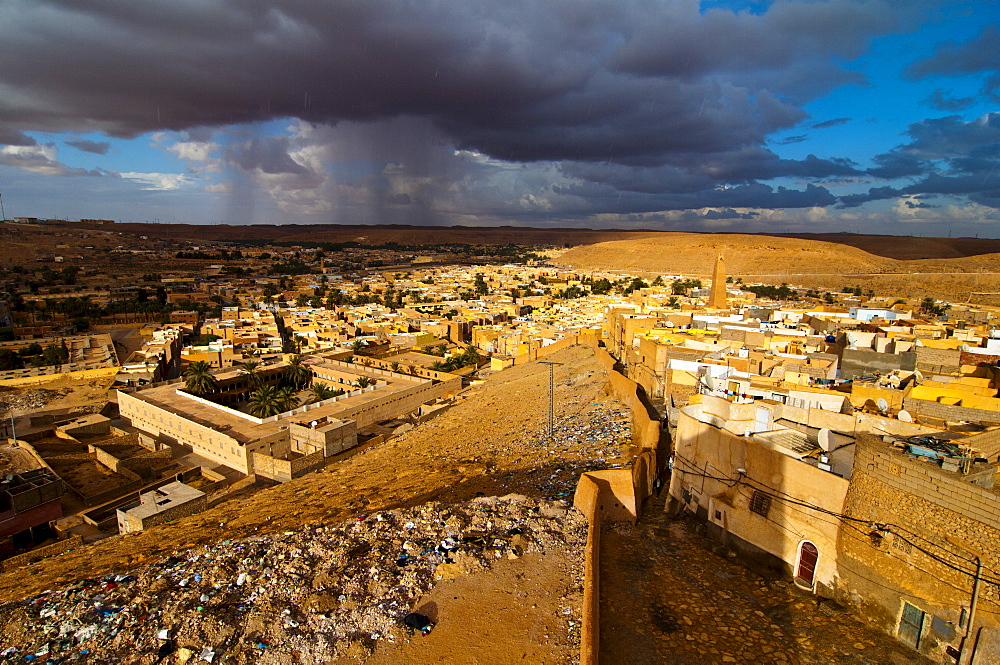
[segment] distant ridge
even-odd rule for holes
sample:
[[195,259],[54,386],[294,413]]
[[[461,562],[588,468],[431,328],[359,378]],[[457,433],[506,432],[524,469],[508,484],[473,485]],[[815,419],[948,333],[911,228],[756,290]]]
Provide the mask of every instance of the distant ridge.
[[[576,227],[541,228],[522,226],[490,226],[343,225],[333,224],[299,225],[219,225],[120,223],[97,228],[158,238],[187,239],[198,241],[254,241],[267,240],[283,242],[360,242],[364,244],[380,244],[390,242],[419,245],[450,243],[494,245],[508,244],[567,245],[572,247],[610,241],[676,236],[784,238],[818,241],[853,247],[877,256],[901,260],[960,258],[1000,252],[1000,239],[958,238],[945,238],[839,233],[798,234],[790,233],[746,234],[714,233],[686,233],[622,229],[591,229]],[[74,228],[91,227],[84,223],[67,223]]]

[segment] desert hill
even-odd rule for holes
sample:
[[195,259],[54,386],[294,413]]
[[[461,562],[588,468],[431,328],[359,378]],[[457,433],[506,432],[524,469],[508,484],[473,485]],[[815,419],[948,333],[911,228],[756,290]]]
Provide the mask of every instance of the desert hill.
[[650,237],[604,242],[574,248],[560,255],[555,262],[565,266],[612,269],[628,272],[686,274],[710,274],[716,257],[723,254],[728,270],[733,274],[776,272],[798,273],[857,272],[879,272],[894,271],[896,262],[855,248],[826,242],[767,236],[728,234],[711,235],[684,233],[666,233]]
[[876,255],[901,260],[936,258],[958,258],[987,254],[1000,253],[1000,239],[959,237],[953,238],[922,237],[839,233],[827,234],[775,234],[776,237],[787,237],[828,242],[851,246]]
[[[1000,253],[952,258],[901,260],[876,255],[851,246],[816,240],[774,236],[726,234],[709,235],[682,233],[670,233],[645,238],[605,242],[571,248],[554,259],[556,264],[577,269],[610,270],[643,274],[663,274],[710,275],[717,255],[724,257],[728,274],[751,282],[782,283],[823,290],[838,290],[846,285],[860,286],[881,296],[919,298],[929,295],[946,300],[994,304],[1000,301]],[[945,253],[954,253],[954,247],[947,246]]]
[[1000,252],[1000,239],[956,238],[938,238],[837,233],[825,234],[737,234],[673,233],[647,230],[564,228],[544,228],[516,226],[471,227],[465,226],[365,225],[318,224],[312,225],[215,225],[124,223],[109,225],[69,223],[68,228],[85,228],[172,240],[209,241],[354,242],[371,245],[393,242],[411,245],[430,245],[444,243],[496,245],[508,244],[566,246],[577,246],[617,240],[635,241],[681,235],[699,236],[707,238],[736,238],[728,242],[742,242],[749,237],[758,238],[761,243],[778,242],[783,239],[817,241],[856,248],[877,256],[903,260],[933,258],[958,258]]

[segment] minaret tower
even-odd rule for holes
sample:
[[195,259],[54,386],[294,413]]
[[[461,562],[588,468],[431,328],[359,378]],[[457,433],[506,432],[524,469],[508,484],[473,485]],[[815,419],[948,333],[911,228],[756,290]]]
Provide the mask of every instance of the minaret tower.
[[724,261],[721,253],[717,258],[713,273],[711,291],[708,306],[713,309],[727,309],[726,286],[727,276]]

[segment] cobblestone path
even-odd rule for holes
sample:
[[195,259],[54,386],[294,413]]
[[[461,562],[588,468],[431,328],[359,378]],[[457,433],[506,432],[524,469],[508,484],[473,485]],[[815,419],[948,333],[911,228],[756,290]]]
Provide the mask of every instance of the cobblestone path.
[[601,639],[600,662],[604,665],[771,663],[789,665],[836,664],[887,665],[930,664],[925,658],[862,621],[840,606],[801,590],[770,571],[751,570],[711,540],[696,534],[695,523],[672,519],[662,511],[665,494],[650,499],[639,525],[620,524],[606,525],[602,534],[600,578],[601,604]]

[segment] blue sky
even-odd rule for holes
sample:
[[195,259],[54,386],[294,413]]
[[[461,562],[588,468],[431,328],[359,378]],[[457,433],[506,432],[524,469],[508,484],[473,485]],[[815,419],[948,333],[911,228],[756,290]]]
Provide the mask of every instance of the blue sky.
[[80,3],[14,0],[4,8],[0,31],[9,63],[0,72],[0,190],[7,215],[198,223],[374,223],[571,226],[718,231],[858,232],[924,235],[1000,236],[1000,3],[995,1],[845,0],[802,2],[637,1],[465,3],[459,8],[424,2],[350,2],[303,0],[243,6],[219,0]]

